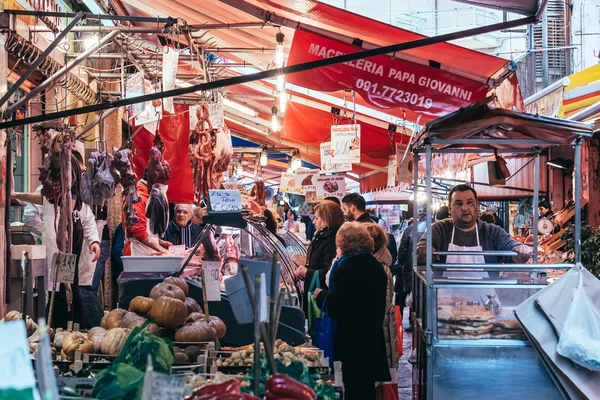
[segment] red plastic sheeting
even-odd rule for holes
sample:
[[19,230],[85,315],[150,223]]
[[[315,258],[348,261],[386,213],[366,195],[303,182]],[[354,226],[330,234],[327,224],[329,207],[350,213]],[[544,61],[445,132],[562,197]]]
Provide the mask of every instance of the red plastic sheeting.
[[[179,203],[192,204],[194,199],[193,188],[193,175],[188,156],[189,132],[190,134],[189,124],[188,105],[175,104],[175,114],[170,114],[164,111],[159,127],[159,134],[165,145],[164,156],[171,166],[171,178],[167,183],[168,187],[167,198],[170,203]],[[143,128],[133,139],[135,146],[136,154],[133,159],[136,174],[140,180],[148,163],[150,150],[153,144],[154,136],[147,129]]]

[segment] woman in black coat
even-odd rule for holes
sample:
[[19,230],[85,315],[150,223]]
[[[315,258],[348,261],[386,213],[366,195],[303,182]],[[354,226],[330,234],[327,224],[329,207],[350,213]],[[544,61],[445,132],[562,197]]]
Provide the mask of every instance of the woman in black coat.
[[303,303],[304,312],[308,316],[307,307],[307,298],[309,288],[315,273],[319,273],[320,286],[325,288],[325,277],[336,255],[336,245],[335,241],[337,232],[344,220],[342,209],[337,204],[328,201],[322,203],[316,207],[313,223],[317,230],[308,248],[306,263],[305,267],[298,268],[296,272],[298,277],[305,280],[304,284]]
[[[329,316],[338,322],[333,336],[334,360],[341,361],[346,400],[376,400],[375,382],[385,382],[391,379],[387,361],[385,339],[382,327],[386,310],[386,299],[387,277],[383,267],[372,255],[374,243],[365,225],[355,222],[345,224],[338,231],[336,243],[341,256],[333,265],[328,290],[315,290],[314,296],[318,305],[322,310],[324,301]],[[359,349],[360,343],[367,345],[367,349]]]

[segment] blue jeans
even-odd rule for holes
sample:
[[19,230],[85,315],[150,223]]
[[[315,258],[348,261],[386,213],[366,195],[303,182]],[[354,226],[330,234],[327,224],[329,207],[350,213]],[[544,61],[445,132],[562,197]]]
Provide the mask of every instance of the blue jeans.
[[83,311],[83,321],[85,329],[90,329],[94,327],[100,326],[103,316],[103,312],[97,290],[94,290],[92,286],[79,286],[79,295],[81,300]]
[[100,244],[101,253],[97,262],[94,273],[92,283],[92,288],[96,291],[98,291],[100,284],[104,277],[106,261],[109,259],[111,251],[110,240],[102,240]]

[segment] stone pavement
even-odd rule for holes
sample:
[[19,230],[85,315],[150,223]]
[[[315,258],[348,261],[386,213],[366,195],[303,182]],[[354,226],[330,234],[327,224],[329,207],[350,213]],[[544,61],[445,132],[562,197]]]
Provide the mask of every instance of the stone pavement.
[[[408,362],[412,349],[412,333],[406,332],[405,330],[403,337],[403,355],[399,361],[398,374],[398,378],[399,400],[408,400],[412,399],[412,365]],[[404,319],[403,323],[404,327],[408,327],[409,323],[407,318],[408,310],[407,308],[404,313]]]

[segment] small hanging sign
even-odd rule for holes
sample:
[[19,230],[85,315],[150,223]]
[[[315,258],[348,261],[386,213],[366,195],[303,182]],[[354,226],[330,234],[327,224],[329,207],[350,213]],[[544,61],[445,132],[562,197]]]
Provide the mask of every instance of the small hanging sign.
[[320,144],[321,173],[331,173],[348,171],[352,171],[352,164],[344,162],[345,163],[336,163],[332,161],[333,153],[331,149],[331,142],[324,142]]
[[[139,73],[132,74],[125,84],[125,93],[123,93],[124,98],[131,98],[144,96],[144,77],[142,72],[137,72]],[[145,110],[146,102],[140,102],[130,106],[130,113],[129,117],[130,119],[135,117],[142,113]]]
[[76,256],[75,254],[57,252],[53,256],[52,260],[51,269],[56,274],[57,278],[57,283],[67,283],[71,284],[74,283]]
[[[162,86],[165,91],[171,90],[175,88],[176,77],[177,73],[178,65],[179,52],[174,49],[164,45],[162,68]],[[162,99],[165,109],[168,113],[174,114],[173,97],[169,97]]]
[[396,186],[396,155],[394,154],[389,156],[388,167],[388,174],[387,185],[388,187],[392,187]]
[[350,162],[351,163],[360,163],[360,124],[348,124],[346,125],[335,125],[331,126],[331,150],[333,150],[332,161],[338,163]]
[[342,198],[346,193],[346,187],[345,178],[342,176],[319,176],[316,181],[316,190],[317,200],[322,200],[326,197],[335,197]]
[[210,201],[211,211],[216,212],[236,212],[242,210],[242,205],[241,194],[239,190],[209,190],[209,195]]
[[303,194],[309,191],[316,191],[316,179],[319,175],[319,170],[300,170],[296,171],[295,178],[295,188],[301,188]]
[[221,301],[220,282],[220,271],[221,263],[218,261],[203,261],[203,279],[205,279],[207,293],[206,294],[207,301]]

